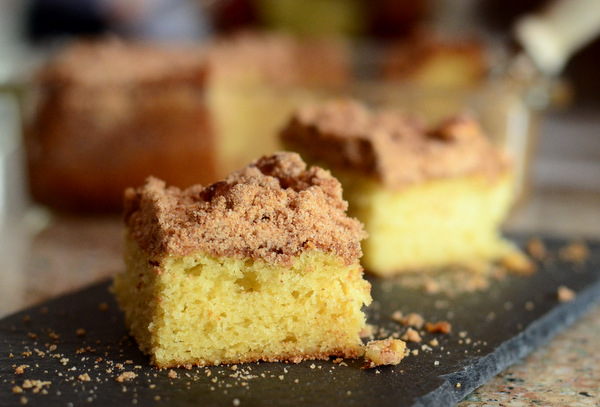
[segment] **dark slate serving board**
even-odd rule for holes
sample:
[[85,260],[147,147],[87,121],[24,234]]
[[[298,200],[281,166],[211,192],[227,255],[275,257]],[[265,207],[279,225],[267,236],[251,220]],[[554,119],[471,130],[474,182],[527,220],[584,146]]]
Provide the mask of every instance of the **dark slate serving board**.
[[[340,364],[329,361],[308,361],[296,365],[273,363],[239,365],[235,371],[229,366],[173,370],[177,378],[170,378],[168,370],[156,370],[127,335],[121,315],[109,291],[110,281],[105,282],[13,315],[0,321],[0,406],[37,405],[69,406],[190,405],[245,405],[444,406],[456,403],[477,387],[570,324],[600,298],[600,242],[588,243],[591,255],[582,263],[560,260],[556,253],[567,243],[559,239],[546,239],[550,254],[549,260],[542,262],[538,272],[530,276],[515,276],[493,281],[488,289],[472,294],[461,294],[450,297],[446,294],[426,295],[419,289],[411,289],[393,282],[372,278],[374,305],[368,310],[369,322],[389,332],[401,332],[406,329],[390,318],[395,310],[421,313],[428,321],[447,320],[452,323],[452,332],[448,335],[424,333],[422,344],[409,343],[410,350],[419,349],[419,354],[407,356],[399,365],[361,371],[361,360],[347,360]],[[557,290],[563,284],[578,294],[571,302],[558,302]],[[125,371],[134,371],[138,375],[131,381],[117,382],[116,378]],[[426,351],[420,348],[435,337],[440,344]],[[28,365],[22,374],[15,374],[15,366]],[[33,387],[27,388],[27,380],[33,381]]]

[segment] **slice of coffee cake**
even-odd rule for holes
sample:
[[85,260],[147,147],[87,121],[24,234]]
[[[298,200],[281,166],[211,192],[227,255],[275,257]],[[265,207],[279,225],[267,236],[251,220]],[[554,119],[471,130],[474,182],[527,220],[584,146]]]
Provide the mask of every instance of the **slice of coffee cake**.
[[185,190],[165,186],[164,182],[150,177],[143,187],[126,191],[126,271],[115,278],[114,291],[125,314],[126,323],[140,347],[158,367],[250,362],[259,360],[298,362],[305,359],[324,359],[330,356],[357,357],[362,352],[359,332],[365,325],[365,317],[360,307],[371,302],[369,283],[362,277],[360,240],[366,236],[359,222],[347,216],[340,183],[326,171],[316,167],[308,168],[296,153],[278,153],[259,160],[222,181],[207,187],[195,186]]
[[512,245],[501,237],[499,228],[509,209],[513,194],[513,176],[510,161],[500,149],[490,143],[474,120],[466,117],[452,117],[432,130],[420,120],[390,111],[371,111],[358,102],[346,100],[299,109],[280,135],[286,147],[299,152],[311,163],[326,166],[341,182],[350,206],[349,213],[362,221],[369,236],[363,243],[363,264],[368,271],[385,276],[408,270],[418,270],[450,265],[478,264],[502,257],[513,250]]

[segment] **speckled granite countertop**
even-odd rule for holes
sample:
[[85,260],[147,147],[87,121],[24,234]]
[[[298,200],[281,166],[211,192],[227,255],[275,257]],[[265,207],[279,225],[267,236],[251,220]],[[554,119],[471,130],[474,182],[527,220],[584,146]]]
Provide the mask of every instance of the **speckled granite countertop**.
[[535,405],[544,406],[600,406],[600,356],[597,350],[600,336],[600,308],[596,307],[593,311],[580,320],[569,329],[555,337],[550,343],[538,349],[525,359],[510,367],[476,390],[459,403],[459,407],[508,406],[515,407]]
[[[600,143],[597,136],[600,130],[600,116],[591,111],[585,111],[569,112],[549,117],[542,130],[537,162],[534,167],[534,181],[536,187],[526,203],[517,209],[507,225],[507,230],[530,234],[549,234],[576,238],[581,236],[600,240]],[[539,348],[522,361],[510,367],[476,390],[459,403],[460,407],[506,406],[515,407],[535,405],[544,406],[600,406],[600,322],[600,306],[545,345]]]

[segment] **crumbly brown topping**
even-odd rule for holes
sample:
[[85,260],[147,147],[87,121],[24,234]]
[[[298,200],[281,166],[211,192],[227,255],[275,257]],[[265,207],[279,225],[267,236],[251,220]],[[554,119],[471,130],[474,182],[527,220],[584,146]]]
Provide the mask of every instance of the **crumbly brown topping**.
[[211,79],[218,82],[236,85],[265,84],[280,86],[293,86],[336,85],[347,83],[350,77],[349,51],[346,44],[338,38],[301,39],[284,33],[260,32],[238,32],[235,35],[221,38],[210,44],[208,48],[208,56]]
[[247,83],[260,83],[273,82],[277,84],[288,85],[296,81],[293,59],[293,41],[291,37],[243,32],[231,37],[220,38],[209,46],[208,50],[211,78],[216,81],[230,84]]
[[390,188],[399,188],[426,180],[479,174],[492,179],[510,167],[509,160],[502,150],[490,142],[474,120],[466,116],[458,116],[450,118],[434,129],[429,129],[419,118],[384,110],[371,111],[361,103],[351,100],[340,100],[321,105],[306,106],[297,111],[281,134],[282,140],[291,148],[301,152],[312,160],[325,163],[333,169],[349,169],[377,179]]
[[63,85],[67,84],[96,87],[138,85],[150,85],[155,83],[204,84],[205,76],[209,75],[211,81],[236,85],[258,84],[311,86],[316,85],[337,85],[348,82],[350,75],[348,49],[345,43],[338,39],[298,39],[290,35],[275,33],[245,32],[229,37],[220,38],[207,45],[183,46],[170,46],[122,40],[114,37],[74,42],[63,49],[50,61],[40,75],[41,83],[52,85]]
[[174,187],[166,187],[164,182],[150,177],[144,186],[125,191],[125,220],[130,235],[151,257],[158,258],[165,255],[189,255],[196,252],[205,252],[215,256],[261,259],[290,266],[293,258],[305,250],[316,249],[341,256],[346,264],[353,264],[361,256],[360,241],[366,236],[360,223],[346,215],[347,204],[342,198],[342,190],[339,183],[329,172],[317,167],[308,169],[298,154],[282,152],[258,160],[247,167],[208,187],[194,186],[182,191]]
[[123,41],[116,38],[107,38],[102,40],[88,41],[78,41],[66,47],[60,52],[56,56],[40,74],[40,79],[43,83],[51,85],[73,85],[97,87],[161,83],[166,80],[170,82],[175,81],[182,84],[203,83],[207,65],[205,52],[200,47],[171,47]]

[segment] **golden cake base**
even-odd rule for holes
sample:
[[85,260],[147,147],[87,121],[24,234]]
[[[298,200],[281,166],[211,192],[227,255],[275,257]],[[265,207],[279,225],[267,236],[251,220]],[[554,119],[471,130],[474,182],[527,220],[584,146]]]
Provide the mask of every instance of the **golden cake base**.
[[335,256],[317,251],[306,252],[300,255],[289,268],[261,260],[226,258],[218,258],[201,254],[185,257],[166,257],[154,262],[133,241],[128,241],[126,247],[126,272],[116,276],[113,289],[125,314],[126,324],[142,350],[151,356],[153,363],[160,368],[194,365],[212,365],[258,361],[289,361],[297,363],[305,359],[326,359],[330,356],[357,357],[362,352],[359,332],[365,325],[365,316],[361,311],[362,306],[371,302],[369,283],[362,278],[362,268],[356,263],[348,267]]

